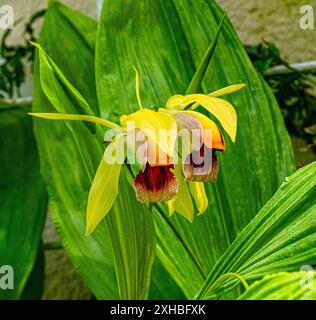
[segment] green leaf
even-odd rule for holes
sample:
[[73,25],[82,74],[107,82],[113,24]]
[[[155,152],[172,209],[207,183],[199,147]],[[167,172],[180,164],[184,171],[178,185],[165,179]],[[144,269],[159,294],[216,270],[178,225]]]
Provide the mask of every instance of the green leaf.
[[154,300],[184,300],[185,296],[181,290],[177,285],[173,279],[162,264],[160,260],[156,258],[153,266],[151,280],[151,286],[150,288],[149,299]]
[[238,299],[243,300],[314,300],[316,297],[316,275],[314,271],[308,271],[306,272],[280,273],[266,276],[261,280],[255,281],[251,287],[241,295]]
[[[109,214],[106,219],[113,249],[115,260],[117,276],[119,287],[119,295],[120,299],[147,299],[150,283],[150,275],[155,255],[156,241],[154,226],[151,215],[144,205],[140,204],[136,199],[133,191],[125,179],[125,183],[120,183],[120,194],[113,209]],[[129,171],[124,167],[122,175],[127,176]]]
[[30,109],[26,107],[22,107],[11,105],[10,106],[0,101],[0,136],[1,134],[0,147],[1,156],[0,163],[1,170],[0,183],[0,266],[9,265],[13,267],[14,275],[14,289],[0,290],[0,299],[16,299],[20,298],[34,266],[39,248],[41,236],[46,216],[47,204],[47,196],[45,188],[40,175],[38,155],[35,140],[32,129],[32,122],[27,113]]
[[225,12],[221,20],[216,33],[210,45],[202,59],[201,63],[198,67],[196,72],[193,77],[186,91],[186,94],[192,94],[197,93],[200,89],[201,83],[215,51],[216,47],[222,28],[224,22],[227,14],[227,12]]
[[[65,57],[58,60],[58,66],[66,75],[73,74],[71,83],[74,88],[80,89],[80,93],[84,98],[95,114],[99,116],[96,92],[93,88],[95,83],[94,66],[94,56],[97,22],[78,11],[72,9],[55,1],[50,1],[49,9],[45,16],[45,21],[43,27],[43,33],[40,40],[42,47],[46,49],[49,48],[50,57],[56,62],[56,57]],[[49,32],[52,32],[49,38]],[[67,57],[66,53],[70,54]]]
[[[216,184],[207,184],[207,193],[209,201],[209,209],[191,224],[178,214],[169,219],[167,215],[155,214],[155,219],[159,248],[159,257],[167,270],[188,297],[193,297],[218,259],[228,247],[240,231],[244,228],[275,192],[286,177],[295,170],[290,140],[285,128],[279,108],[271,91],[254,69],[228,18],[223,26],[213,57],[203,79],[203,89],[205,93],[236,83],[246,83],[246,88],[225,98],[235,106],[238,116],[237,140],[234,145],[227,139],[227,152],[219,154],[220,170]],[[213,0],[146,0],[133,1],[118,0],[114,1],[106,0],[101,17],[96,48],[96,75],[97,91],[101,113],[117,119],[120,114],[137,110],[137,101],[135,94],[133,64],[137,67],[140,74],[140,90],[143,106],[163,107],[169,97],[177,93],[184,94],[216,32],[223,13]]]
[[227,280],[215,291],[209,293],[209,287],[222,275],[229,272],[236,273],[248,281],[260,279],[265,275],[286,271],[298,271],[303,265],[316,265],[316,182],[315,178],[316,172],[316,161],[296,172],[284,182],[280,188],[256,216],[240,234],[219,260],[195,298],[235,298],[237,293],[230,293],[236,286],[236,281],[231,279]]
[[[84,238],[86,202],[93,177],[102,155],[102,146],[96,142],[95,138],[82,122],[72,122],[68,125],[63,121],[53,121],[38,119],[34,119],[35,133],[38,144],[41,163],[41,171],[49,192],[50,210],[56,228],[61,237],[63,245],[75,267],[83,277],[93,293],[98,298],[114,299],[118,297],[112,250],[105,224],[101,225],[92,237]],[[78,27],[83,25],[88,34],[96,33],[96,24],[76,12],[70,11],[65,15],[65,7],[53,1],[46,14],[40,37],[40,42],[43,47],[65,72],[65,76],[79,89],[85,100],[94,91],[93,80],[89,82],[89,91],[82,80],[93,73],[93,47],[83,39]],[[34,98],[33,111],[57,112],[55,108],[43,93],[39,76],[39,62],[36,58],[34,76]],[[61,90],[61,95],[64,99],[64,103],[61,107],[68,113],[77,107],[65,92]],[[71,56],[70,66],[66,62],[65,56]],[[80,55],[74,53],[80,43]],[[90,156],[82,157],[89,152]],[[85,147],[84,154],[80,151]],[[85,57],[84,62],[81,57]]]
[[[74,86],[69,82],[60,69],[54,62],[46,53],[39,44],[32,44],[38,48],[40,75],[40,79],[42,88],[44,93],[58,112],[61,113],[65,112],[65,105],[69,106],[68,113],[78,113],[84,115],[94,115],[90,107],[86,101]],[[95,133],[95,125],[90,123],[85,122],[85,124],[91,133]],[[74,107],[68,100],[74,101]]]
[[[36,132],[42,163],[42,172],[49,190],[51,210],[55,224],[61,236],[63,244],[75,266],[81,274],[96,297],[102,299],[111,299],[119,297],[126,299],[142,299],[148,297],[150,274],[155,252],[155,235],[152,219],[145,207],[138,204],[131,186],[124,175],[120,178],[119,195],[113,208],[91,237],[84,238],[85,218],[89,189],[104,151],[102,131],[98,126],[98,134],[94,135],[83,122],[73,122],[36,120]],[[85,79],[94,73],[93,52],[83,33],[89,30],[89,35],[96,32],[96,24],[91,24],[89,19],[54,2],[49,7],[41,34],[41,43],[49,56],[43,51],[39,54],[35,72],[35,92],[34,111],[47,112],[58,111],[64,113],[81,112],[82,105],[89,109],[87,89],[95,92],[94,81],[87,83],[77,81],[77,70],[81,69],[81,76]],[[71,58],[72,68],[59,68],[67,56]],[[54,48],[57,41],[64,46],[62,54]],[[72,55],[72,49],[76,43],[82,44],[75,53],[81,53]],[[91,65],[82,64],[81,55],[86,56]],[[97,112],[97,104],[86,113]],[[72,83],[77,83],[76,88]]]

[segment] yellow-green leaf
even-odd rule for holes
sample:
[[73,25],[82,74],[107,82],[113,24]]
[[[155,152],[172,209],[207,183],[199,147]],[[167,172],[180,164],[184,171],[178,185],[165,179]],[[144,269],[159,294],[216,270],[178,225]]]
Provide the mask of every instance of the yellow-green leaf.
[[293,272],[291,273],[285,272],[268,275],[262,279],[253,283],[238,299],[241,300],[315,300],[316,296],[316,274],[310,266],[311,271]]

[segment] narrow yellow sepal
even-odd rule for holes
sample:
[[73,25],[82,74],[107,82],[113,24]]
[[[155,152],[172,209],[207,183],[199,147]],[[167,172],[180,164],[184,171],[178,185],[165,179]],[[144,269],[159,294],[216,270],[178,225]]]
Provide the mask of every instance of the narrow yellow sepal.
[[242,89],[246,86],[244,83],[239,83],[241,84],[236,84],[225,87],[210,93],[209,96],[216,97],[218,97],[224,95],[233,93]]
[[119,131],[123,131],[123,128],[116,124],[110,121],[94,116],[85,115],[71,114],[51,113],[29,113],[29,115],[41,118],[53,120],[80,120],[102,125],[108,128],[110,128],[115,129]]

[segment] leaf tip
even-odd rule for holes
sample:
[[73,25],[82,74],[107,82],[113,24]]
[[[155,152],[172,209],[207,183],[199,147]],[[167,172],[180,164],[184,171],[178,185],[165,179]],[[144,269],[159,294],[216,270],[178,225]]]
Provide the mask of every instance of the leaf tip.
[[33,41],[29,41],[29,43],[30,45],[39,49],[40,49],[40,44],[37,43]]

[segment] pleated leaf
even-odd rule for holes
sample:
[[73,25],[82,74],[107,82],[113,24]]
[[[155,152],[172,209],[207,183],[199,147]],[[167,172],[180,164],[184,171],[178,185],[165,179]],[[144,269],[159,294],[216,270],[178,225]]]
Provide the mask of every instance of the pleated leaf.
[[304,272],[282,273],[270,275],[263,278],[262,280],[254,282],[252,286],[239,297],[240,300],[315,300],[316,296],[316,276],[314,271],[306,271]]
[[208,292],[212,285],[220,276],[229,272],[233,272],[238,274],[248,281],[260,279],[266,275],[286,271],[299,271],[303,265],[316,265],[316,161],[296,172],[284,182],[280,188],[250,223],[244,229],[219,260],[195,298],[236,298],[236,292],[232,292],[238,283],[232,279],[226,280],[216,291]]
[[[239,92],[223,97],[236,108],[238,120],[236,144],[231,143],[226,133],[227,151],[219,155],[220,171],[216,184],[206,184],[209,203],[208,210],[191,224],[179,215],[173,215],[170,219],[161,212],[155,214],[155,220],[159,246],[159,257],[165,267],[188,297],[192,297],[200,287],[217,260],[229,246],[236,236],[250,221],[274,193],[287,176],[295,170],[291,146],[279,108],[271,91],[254,69],[242,45],[228,19],[226,19],[213,57],[202,83],[203,92],[208,93],[232,84],[245,83],[247,87]],[[115,0],[105,0],[100,22],[96,47],[96,73],[97,93],[102,114],[113,119],[118,118],[120,114],[137,109],[137,100],[135,96],[133,64],[137,67],[140,75],[140,92],[144,106],[164,106],[169,97],[175,94],[184,94],[212,39],[215,35],[223,12],[213,0]]]

